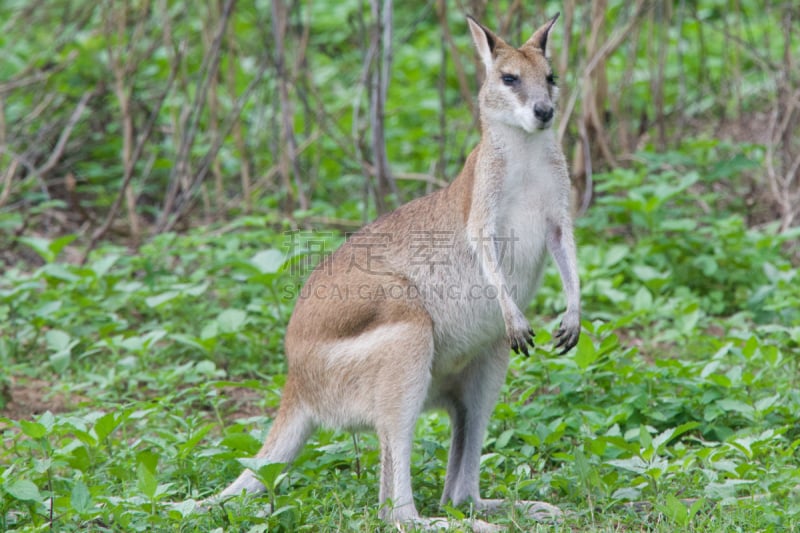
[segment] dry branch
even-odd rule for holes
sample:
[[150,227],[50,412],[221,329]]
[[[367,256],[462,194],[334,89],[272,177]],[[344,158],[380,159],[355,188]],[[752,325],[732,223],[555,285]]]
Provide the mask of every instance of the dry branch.
[[374,172],[376,183],[374,191],[377,210],[379,214],[387,212],[390,208],[385,199],[387,195],[393,194],[397,200],[398,191],[390,170],[386,149],[385,136],[385,113],[386,101],[392,57],[392,13],[393,9],[392,0],[371,0],[371,7],[373,22],[373,28],[371,34],[371,49],[376,51],[373,57],[370,74],[369,106],[370,110],[370,123]]
[[185,110],[188,123],[182,134],[176,160],[170,176],[170,182],[168,190],[156,228],[156,233],[163,232],[172,214],[173,208],[181,192],[183,182],[185,195],[185,187],[189,181],[189,162],[203,108],[207,99],[208,88],[211,79],[217,75],[219,66],[222,41],[235,5],[235,0],[226,0],[220,20],[218,29],[209,51],[205,56],[200,70],[202,76],[191,107]]
[[[478,118],[476,104],[461,57],[462,53],[457,48],[451,34],[449,23],[447,16],[447,7],[446,0],[437,0],[437,15],[443,36],[443,40],[450,52],[450,59],[452,59],[458,82],[458,88],[462,102],[468,106],[473,117],[477,120]],[[477,68],[478,79],[482,79],[482,70]],[[446,59],[443,55],[442,59],[443,63]],[[444,107],[441,112],[445,113]]]
[[61,132],[54,148],[46,162],[38,168],[34,169],[33,174],[40,178],[44,192],[47,192],[47,187],[44,179],[44,175],[53,170],[56,166],[63,155],[67,144],[74,129],[87,107],[89,100],[99,92],[99,89],[96,87],[91,90],[84,92],[62,131]]
[[[300,209],[304,210],[308,209],[309,204],[302,179],[302,174],[299,163],[294,127],[294,110],[293,103],[289,96],[289,74],[286,68],[286,59],[285,40],[288,24],[288,11],[284,0],[274,0],[272,4],[272,16],[275,50],[274,59],[280,106],[280,112],[282,127],[282,136],[285,147],[285,151],[281,154],[284,159],[281,170],[286,184],[290,187],[289,174],[293,176],[294,184]],[[299,53],[304,53],[303,48]]]
[[166,98],[173,86],[182,57],[178,55],[174,59],[171,65],[170,74],[164,88],[150,114],[129,158],[130,164],[125,164],[123,181],[117,196],[108,213],[102,225],[93,232],[81,259],[81,264],[85,264],[89,255],[110,228],[119,211],[122,201],[134,175],[136,163],[141,159],[145,146],[150,138]]
[[165,217],[161,231],[170,231],[191,206],[192,198],[206,177],[212,163],[216,158],[225,139],[231,131],[236,121],[240,120],[241,111],[254,89],[262,80],[269,66],[269,61],[264,60],[256,74],[241,95],[237,98],[226,122],[222,127],[220,135],[218,135],[200,163],[198,170],[192,178],[186,190],[177,198],[172,213]]
[[[633,28],[638,23],[646,5],[646,0],[637,0],[632,14],[626,24],[612,35],[592,56],[586,63],[581,71],[579,79],[589,78],[601,62],[605,60],[622,44]],[[561,122],[559,126],[558,135],[559,140],[563,141],[566,132],[566,128],[569,126],[570,118],[580,94],[580,87],[576,87],[571,93],[567,104],[561,117]]]

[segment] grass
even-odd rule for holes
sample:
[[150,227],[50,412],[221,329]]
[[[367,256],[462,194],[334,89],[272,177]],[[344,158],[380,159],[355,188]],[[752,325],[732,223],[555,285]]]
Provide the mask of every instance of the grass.
[[[538,525],[511,511],[491,520],[517,531],[788,531],[800,524],[797,414],[800,410],[797,355],[800,344],[800,288],[796,268],[798,231],[777,235],[774,227],[746,228],[736,197],[724,196],[707,176],[724,171],[733,182],[737,171],[724,168],[727,152],[739,149],[699,140],[674,156],[642,156],[637,166],[599,177],[598,201],[577,226],[585,314],[581,342],[568,356],[557,357],[548,350],[563,305],[558,277],[552,269],[528,314],[537,333],[537,351],[529,359],[515,356],[484,447],[482,485],[485,496],[547,500],[568,512],[560,525]],[[8,265],[0,278],[0,432],[0,529],[26,531],[359,531],[390,530],[377,519],[378,449],[374,436],[319,431],[287,474],[268,468],[260,472],[274,489],[260,497],[236,499],[205,514],[193,513],[191,503],[172,507],[165,503],[208,496],[233,479],[260,444],[278,404],[285,373],[281,341],[292,306],[291,295],[306,270],[308,257],[268,218],[251,217],[223,226],[160,236],[134,253],[108,245],[94,253],[85,267],[59,260],[73,239],[19,239],[17,245],[39,254],[39,265]],[[449,436],[447,416],[430,412],[418,423],[412,470],[416,501],[421,514],[469,518],[470,509],[439,508]],[[342,239],[336,234],[316,237],[330,250]],[[263,512],[272,501],[275,513]]]

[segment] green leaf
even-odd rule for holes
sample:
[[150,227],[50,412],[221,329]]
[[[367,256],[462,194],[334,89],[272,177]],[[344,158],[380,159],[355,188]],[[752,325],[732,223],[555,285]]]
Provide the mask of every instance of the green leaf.
[[581,335],[578,341],[575,354],[575,361],[579,368],[584,370],[597,360],[599,354],[588,335]]
[[631,268],[634,273],[640,280],[645,282],[657,279],[662,279],[668,277],[669,273],[667,272],[661,272],[652,267],[645,265],[635,265]]
[[210,285],[208,282],[205,282],[185,289],[184,293],[191,296],[199,296],[205,293]]
[[3,487],[6,492],[17,500],[37,502],[42,500],[42,497],[36,485],[30,481],[21,479]]
[[48,432],[44,425],[37,422],[33,422],[26,420],[20,420],[20,426],[23,432],[28,436],[35,439],[43,438]]
[[116,429],[120,423],[120,421],[113,412],[109,412],[98,419],[95,424],[94,428],[94,432],[97,437],[98,442],[102,441]]
[[655,450],[653,446],[653,440],[647,428],[643,424],[639,428],[639,438],[640,444],[644,450]]
[[192,515],[197,507],[197,502],[191,499],[177,503],[171,504],[170,507],[171,509],[176,511],[180,514],[182,518],[186,518]]
[[215,426],[214,424],[208,423],[198,429],[197,428],[193,429],[193,432],[190,438],[189,438],[178,446],[179,453],[180,457],[185,457],[191,453],[210,430],[212,430]]
[[649,466],[644,460],[637,456],[626,459],[612,460],[606,461],[607,464],[639,474],[643,474],[648,470]]
[[153,472],[143,463],[139,463],[137,470],[137,488],[150,500],[154,499],[158,486],[157,480]]
[[497,439],[495,443],[495,448],[500,449],[504,448],[508,443],[516,430],[512,429],[508,429],[503,432]]
[[71,271],[75,267],[70,267],[60,263],[48,263],[39,270],[39,273],[47,278],[51,278],[68,283],[73,283],[81,281],[81,277],[76,275]]
[[279,271],[285,260],[283,252],[273,249],[260,251],[250,259],[250,263],[254,266],[263,274],[273,274]]
[[246,319],[247,315],[245,311],[234,309],[227,309],[221,313],[217,318],[217,322],[219,326],[219,331],[223,333],[234,333],[240,330]]
[[675,428],[669,428],[661,433],[651,440],[651,444],[654,450],[658,452],[661,447],[671,440],[675,431]]
[[608,268],[618,263],[630,254],[630,248],[625,245],[621,245],[617,244],[609,247],[603,255],[603,267]]
[[698,427],[700,427],[700,423],[693,421],[691,422],[687,422],[678,426],[673,430],[671,435],[665,444],[675,439],[681,435]]
[[728,479],[721,483],[715,482],[708,483],[704,489],[704,493],[711,499],[721,499],[732,498],[736,496],[737,489],[742,486],[750,485],[757,482],[754,480],[732,479]]
[[55,239],[50,243],[48,247],[51,253],[52,253],[53,261],[67,245],[72,242],[78,237],[74,234],[68,234]]
[[143,450],[137,454],[136,460],[137,464],[144,465],[149,471],[154,473],[158,470],[158,466],[159,456],[156,452],[149,450]]
[[755,403],[755,411],[761,413],[770,408],[777,402],[781,399],[781,394],[775,394],[775,395],[763,398],[759,400]]
[[38,422],[43,425],[46,429],[48,433],[52,430],[55,423],[55,418],[52,412],[48,410],[43,413],[38,419]]
[[191,336],[179,333],[174,333],[169,335],[169,338],[179,343],[202,351],[206,351],[206,347]]
[[101,258],[89,265],[89,267],[97,278],[101,278],[105,276],[110,269],[114,264],[120,257],[119,255],[115,254],[111,254],[105,256]]
[[263,458],[238,458],[240,464],[254,472],[259,480],[270,490],[274,489],[281,475],[285,468],[285,463],[280,463],[270,462]]
[[210,321],[204,325],[200,333],[200,341],[207,341],[214,338],[218,336],[219,332],[219,327],[218,320],[214,321]]
[[67,350],[71,347],[70,344],[71,339],[70,335],[61,330],[54,329],[46,331],[45,335],[45,340],[47,345],[50,350],[55,351]]
[[240,452],[252,455],[256,453],[261,446],[261,442],[256,439],[248,433],[232,433],[221,440],[220,444],[221,446]]
[[73,486],[70,495],[70,504],[73,509],[80,514],[82,514],[89,510],[91,503],[91,496],[87,487],[82,481],[78,480]]
[[739,400],[724,398],[717,401],[717,405],[724,410],[730,412],[736,412],[749,419],[752,419],[755,411],[753,407]]
[[65,350],[49,355],[49,361],[52,366],[54,371],[59,374],[63,374],[68,368],[70,364],[71,360],[71,355],[70,351]]
[[167,291],[160,294],[146,298],[145,302],[148,307],[154,308],[159,306],[174,299],[179,295],[179,291]]
[[55,259],[55,255],[50,248],[50,240],[41,237],[31,236],[27,236],[25,237],[19,237],[18,240],[32,249],[46,262],[49,263]]
[[653,297],[651,293],[648,289],[644,287],[640,287],[636,293],[633,298],[633,309],[636,311],[646,311],[651,309],[653,305]]
[[669,519],[677,524],[682,528],[688,525],[689,514],[685,504],[672,494],[668,494],[666,497],[666,501],[664,505],[659,507]]
[[758,339],[754,336],[750,336],[743,346],[742,351],[743,355],[748,358],[752,358],[754,354],[755,354],[759,347],[759,343]]
[[584,483],[588,483],[592,476],[592,470],[590,465],[582,449],[578,448],[575,451],[575,461],[574,463],[579,477]]
[[640,499],[642,491],[642,487],[647,487],[647,482],[637,487],[623,487],[615,490],[611,497],[616,500],[631,501],[635,501]]
[[700,498],[692,504],[689,509],[688,515],[689,521],[702,509],[706,502],[705,498]]

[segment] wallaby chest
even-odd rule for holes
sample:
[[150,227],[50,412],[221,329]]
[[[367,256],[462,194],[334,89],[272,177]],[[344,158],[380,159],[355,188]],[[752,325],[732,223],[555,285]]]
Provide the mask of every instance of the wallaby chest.
[[[495,169],[502,169],[501,175],[476,175],[476,180],[491,180],[494,190],[488,195],[481,193],[481,198],[491,198],[496,217],[493,238],[499,264],[513,299],[521,309],[527,307],[535,293],[540,281],[545,259],[547,222],[562,204],[561,189],[558,185],[559,174],[552,164],[548,151],[553,145],[543,142],[542,134],[533,139],[526,135],[502,146],[500,152],[494,154]],[[458,370],[472,358],[485,354],[487,344],[491,345],[505,334],[504,323],[498,304],[498,296],[487,283],[478,259],[474,256],[466,260],[457,262],[458,270],[448,283],[458,283],[460,303],[430,302],[436,338],[437,354],[434,373],[446,374]],[[474,233],[465,235],[467,240],[486,239],[487,235]],[[481,247],[473,247],[479,254]]]
[[547,139],[524,139],[509,143],[504,152],[505,158],[504,171],[498,200],[496,225],[499,251],[503,252],[500,262],[507,280],[519,293],[514,298],[520,305],[527,306],[536,288],[545,254],[545,244],[548,221],[557,218],[557,212],[563,204],[563,189],[559,183],[560,176],[554,167],[549,152],[554,146]]

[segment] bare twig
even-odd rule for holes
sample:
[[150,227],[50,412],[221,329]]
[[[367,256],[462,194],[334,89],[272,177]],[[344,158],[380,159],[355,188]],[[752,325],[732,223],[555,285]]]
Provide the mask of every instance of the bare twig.
[[[447,55],[447,46],[444,38],[440,44],[441,59],[437,84],[437,94],[439,102],[439,115],[438,156],[435,165],[435,174],[438,176],[444,176],[447,169],[447,142],[448,138],[447,117],[446,111],[448,106],[446,97],[447,79],[447,63],[445,59]],[[440,26],[447,25],[446,2],[439,0],[437,3]],[[430,193],[432,189],[430,181],[426,187],[426,193]]]
[[443,188],[448,185],[448,181],[438,178],[433,175],[421,173],[405,172],[398,172],[394,174],[395,179],[406,181],[419,181],[424,182],[437,188]]
[[52,152],[46,162],[41,166],[35,169],[35,173],[41,177],[52,170],[55,167],[62,156],[73,130],[77,124],[86,108],[90,99],[98,93],[98,89],[96,86],[82,95],[61,133]]
[[579,121],[578,126],[580,138],[583,147],[582,152],[584,163],[584,183],[581,197],[577,212],[577,216],[581,216],[587,211],[592,199],[593,191],[593,173],[591,153],[588,136],[584,121]]
[[[242,121],[235,121],[232,131],[238,152],[241,168],[241,177],[240,181],[242,190],[243,204],[245,213],[249,213],[252,208],[252,167],[244,136],[242,125]],[[228,60],[228,71],[226,76],[227,88],[229,94],[235,94],[237,61]],[[228,51],[233,57],[238,50],[236,46],[236,41],[232,32],[228,32]]]
[[226,0],[220,20],[219,27],[211,47],[203,62],[201,69],[203,74],[192,105],[187,111],[187,117],[188,123],[182,135],[178,152],[170,177],[170,184],[156,228],[156,233],[162,232],[171,216],[174,204],[180,192],[182,182],[188,181],[188,170],[190,155],[190,150],[194,143],[203,106],[206,100],[210,80],[217,75],[222,41],[235,4],[235,0]]
[[27,87],[45,81],[55,74],[66,69],[77,56],[77,51],[73,51],[68,56],[66,60],[43,69],[33,72],[29,75],[10,80],[6,82],[0,83],[0,96],[11,92],[15,90]]
[[[204,198],[204,207],[206,219],[210,219],[212,211],[221,212],[224,204],[224,190],[222,170],[218,157],[211,164],[211,173],[213,177],[214,194],[209,198]],[[220,108],[219,91],[219,77],[215,76],[209,79],[209,87],[208,110],[209,114],[208,127],[209,134],[213,138],[219,135]],[[213,42],[213,28],[217,23],[216,16],[220,10],[219,0],[208,2],[210,15],[207,19],[202,31],[204,40]],[[211,198],[215,200],[216,206],[211,206]]]
[[230,132],[235,122],[239,120],[241,111],[254,89],[261,81],[269,65],[269,61],[263,61],[257,73],[240,96],[236,101],[226,123],[222,127],[220,135],[215,138],[214,142],[201,161],[198,170],[186,189],[177,197],[172,212],[165,218],[160,231],[170,231],[191,205],[192,197],[204,180],[213,161],[217,156],[225,139]]
[[0,191],[0,206],[3,206],[9,198],[13,179],[17,169],[19,162],[17,159],[12,159],[11,163],[4,173],[2,179],[2,191]]
[[[122,156],[123,172],[125,176],[132,174],[133,162],[131,158],[134,140],[134,131],[133,119],[130,108],[131,90],[126,84],[129,72],[133,72],[138,64],[134,59],[125,64],[109,39],[107,49],[110,68],[114,77],[114,88],[120,108],[123,147]],[[105,19],[107,37],[116,32],[120,40],[124,40],[127,27],[127,13],[125,8],[107,12]],[[128,209],[129,222],[133,239],[137,241],[140,233],[135,206],[135,199],[129,187],[123,187]],[[140,28],[142,25],[141,20],[137,23]],[[116,28],[112,28],[114,22],[116,22]]]
[[[476,102],[471,90],[467,75],[461,58],[462,54],[457,48],[450,31],[449,23],[447,17],[447,7],[446,0],[437,0],[437,13],[439,20],[439,25],[442,31],[443,36],[443,40],[450,52],[450,57],[452,58],[462,102],[468,106],[472,115],[477,120],[477,111]],[[477,70],[478,81],[482,80],[483,74],[483,70],[479,68]],[[446,58],[443,54],[442,60],[444,64]]]
[[141,158],[144,148],[152,133],[165,100],[174,83],[182,56],[177,55],[172,62],[169,77],[164,88],[150,114],[130,156],[131,164],[125,166],[123,181],[117,196],[108,213],[102,225],[93,232],[81,259],[81,264],[85,264],[89,255],[102,237],[106,234],[117,215],[126,192],[134,175],[135,165]]
[[280,106],[280,111],[282,127],[282,134],[285,145],[285,151],[281,154],[285,158],[282,172],[287,185],[290,181],[289,174],[293,175],[299,206],[302,210],[308,209],[309,203],[305,192],[297,154],[297,147],[294,128],[294,115],[292,102],[289,96],[289,74],[286,68],[285,37],[288,25],[288,14],[285,0],[274,0],[272,4],[272,19],[275,49],[274,59]]
[[785,158],[780,170],[775,167],[776,148],[780,147],[784,151],[791,148],[792,137],[790,127],[793,122],[793,118],[800,108],[800,89],[791,94],[783,99],[779,98],[771,114],[769,128],[770,132],[769,141],[766,146],[765,160],[767,171],[767,183],[773,199],[780,209],[781,231],[788,229],[800,211],[797,200],[800,195],[800,189],[796,183],[798,171],[800,167],[800,153],[793,160]]
[[385,142],[385,125],[384,121],[386,100],[389,78],[389,71],[392,59],[392,0],[371,0],[371,5],[374,27],[372,33],[372,49],[379,50],[380,54],[375,54],[375,61],[372,66],[370,80],[370,121],[372,137],[372,148],[376,182],[375,193],[376,207],[379,213],[385,213],[389,208],[384,198],[389,194],[393,194],[396,200],[398,192],[390,171]]
[[[614,33],[586,63],[580,75],[579,79],[587,78],[591,75],[595,68],[621,45],[629,34],[634,26],[638,23],[646,5],[646,0],[637,0],[632,14],[625,25]],[[571,92],[569,100],[562,113],[558,134],[559,142],[563,140],[569,120],[581,91],[581,87],[577,86]]]

